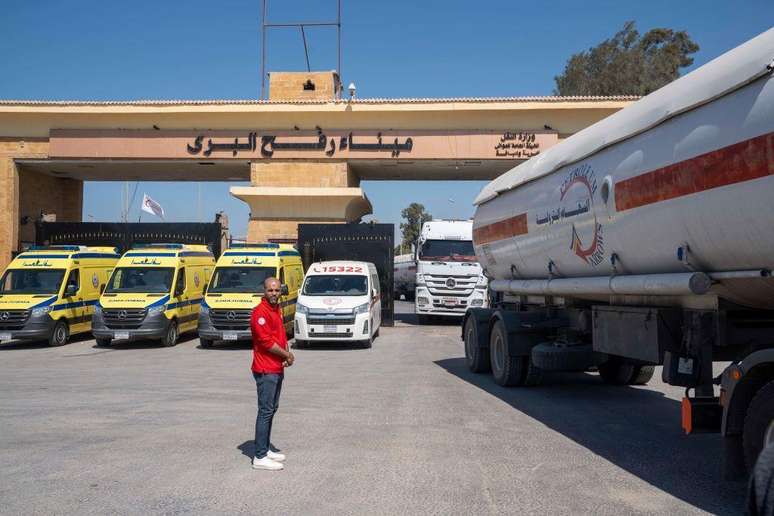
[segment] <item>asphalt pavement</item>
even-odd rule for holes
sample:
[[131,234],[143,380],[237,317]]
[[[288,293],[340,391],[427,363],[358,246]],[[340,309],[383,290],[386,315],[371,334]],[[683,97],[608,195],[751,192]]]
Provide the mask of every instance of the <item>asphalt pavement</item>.
[[717,435],[684,436],[679,426],[681,389],[661,384],[659,371],[648,387],[606,387],[596,374],[555,375],[539,388],[501,388],[487,375],[470,374],[465,365],[459,327],[451,322],[419,327],[406,302],[399,302],[396,327],[382,329],[371,350],[329,345],[295,351],[297,363],[287,370],[272,440],[288,455],[285,471],[273,472],[251,470],[255,410],[255,385],[249,370],[251,351],[246,345],[224,344],[203,350],[194,336],[169,349],[145,342],[120,343],[101,349],[88,336],[60,348],[11,343],[0,345],[0,514],[515,514],[739,514],[743,508],[745,484],[721,480],[721,438]]

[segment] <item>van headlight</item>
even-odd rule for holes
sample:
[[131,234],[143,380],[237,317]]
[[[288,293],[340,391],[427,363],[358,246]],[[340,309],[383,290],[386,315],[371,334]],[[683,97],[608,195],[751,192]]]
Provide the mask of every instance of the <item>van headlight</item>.
[[364,313],[368,313],[369,309],[369,303],[365,303],[355,307],[353,310],[353,314],[357,315],[358,314]]
[[158,305],[160,306],[155,306],[148,308],[148,315],[152,315],[159,314],[165,312],[166,308],[166,305]]
[[47,305],[49,306],[40,307],[32,309],[31,315],[34,317],[39,316],[50,313],[51,312],[53,307],[52,305]]
[[302,304],[297,302],[295,307],[296,313],[303,314],[308,314],[309,310],[306,306]]

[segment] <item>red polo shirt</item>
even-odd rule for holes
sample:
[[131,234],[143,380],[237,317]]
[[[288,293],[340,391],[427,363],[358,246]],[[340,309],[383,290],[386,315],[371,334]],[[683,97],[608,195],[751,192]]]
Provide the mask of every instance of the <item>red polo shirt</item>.
[[273,307],[263,299],[253,310],[251,316],[251,328],[253,347],[252,371],[258,373],[271,373],[280,374],[284,372],[283,360],[278,356],[273,354],[268,351],[275,343],[287,351],[288,345],[281,307],[277,305]]

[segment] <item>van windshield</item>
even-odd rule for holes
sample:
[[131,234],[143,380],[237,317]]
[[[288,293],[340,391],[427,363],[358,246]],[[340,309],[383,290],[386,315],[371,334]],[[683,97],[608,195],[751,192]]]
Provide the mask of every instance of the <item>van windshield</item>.
[[313,296],[362,296],[367,295],[367,277],[360,275],[316,275],[307,277],[303,289],[303,294]]
[[209,293],[264,293],[264,280],[268,277],[276,276],[276,267],[222,267],[215,270],[213,278],[207,291]]
[[131,292],[140,293],[167,293],[170,291],[175,269],[171,267],[149,268],[151,267],[120,267],[115,269],[107,285],[105,292],[112,293],[127,293]]
[[419,259],[423,261],[452,261],[475,262],[477,259],[473,247],[473,242],[469,240],[428,240],[423,243],[419,253]]
[[0,294],[49,294],[53,295],[58,293],[65,273],[65,269],[9,269],[4,274],[0,282]]

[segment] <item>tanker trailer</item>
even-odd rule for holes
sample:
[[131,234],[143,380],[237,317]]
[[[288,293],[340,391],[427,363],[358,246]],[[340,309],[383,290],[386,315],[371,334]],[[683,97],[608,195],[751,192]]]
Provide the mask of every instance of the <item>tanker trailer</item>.
[[[461,323],[468,367],[475,372],[491,371],[497,384],[511,386],[537,386],[546,371],[598,371],[604,383],[627,385],[648,383],[656,365],[663,365],[663,381],[687,388],[681,409],[684,431],[720,431],[725,438],[727,477],[736,476],[753,466],[760,449],[774,441],[774,280],[770,273],[774,264],[774,33],[773,28],[516,167],[485,186],[477,198],[473,232],[475,253],[488,278],[492,305],[487,309],[470,309]],[[732,362],[720,376],[713,378],[713,361]]]

